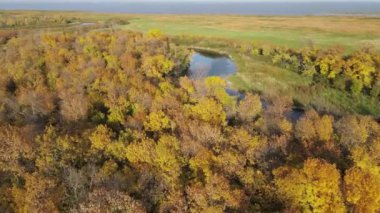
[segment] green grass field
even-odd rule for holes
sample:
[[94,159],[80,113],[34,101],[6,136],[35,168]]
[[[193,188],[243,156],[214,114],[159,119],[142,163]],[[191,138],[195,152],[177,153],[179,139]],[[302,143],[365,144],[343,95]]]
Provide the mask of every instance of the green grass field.
[[343,46],[350,50],[360,47],[361,45],[370,44],[380,48],[380,18],[366,19],[359,17],[288,17],[232,16],[207,16],[173,15],[141,15],[131,17],[130,24],[123,26],[124,29],[144,31],[154,28],[161,29],[165,34],[174,35],[194,35],[248,41],[254,41],[259,43],[280,45],[290,47],[302,47],[306,45],[314,44],[315,46],[324,47],[339,45]]

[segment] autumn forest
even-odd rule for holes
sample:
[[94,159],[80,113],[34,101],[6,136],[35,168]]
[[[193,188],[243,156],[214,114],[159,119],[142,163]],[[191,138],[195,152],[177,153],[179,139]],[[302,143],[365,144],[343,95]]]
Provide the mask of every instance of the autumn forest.
[[[296,101],[293,96],[241,88],[242,97],[231,96],[225,89],[229,83],[227,79],[217,76],[194,78],[186,75],[193,50],[184,45],[183,41],[200,44],[204,38],[167,35],[158,29],[142,32],[113,27],[117,24],[128,24],[128,20],[111,18],[100,26],[76,27],[74,23],[81,19],[47,18],[15,19],[4,16],[0,26],[0,212],[279,212],[352,212],[375,213],[380,211],[380,126],[376,109],[357,111],[331,110],[321,103]],[[291,74],[311,79],[310,87],[331,89],[354,100],[367,100],[378,108],[380,101],[380,53],[376,47],[365,46],[350,52],[336,46],[328,48],[316,47],[296,48],[264,45],[260,43],[228,40],[228,46],[235,49],[243,58],[263,58],[272,66],[282,68]],[[25,25],[35,26],[48,25],[68,26],[61,30],[24,29]],[[295,120],[288,116],[296,108],[303,112]]]

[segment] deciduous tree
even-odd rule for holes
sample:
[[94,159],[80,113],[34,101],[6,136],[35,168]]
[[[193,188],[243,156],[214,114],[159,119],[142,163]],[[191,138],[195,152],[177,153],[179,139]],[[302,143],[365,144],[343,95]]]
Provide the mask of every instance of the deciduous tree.
[[289,208],[305,212],[345,212],[345,207],[343,201],[342,194],[340,190],[340,174],[336,167],[323,161],[316,159],[309,159],[304,162],[303,168],[299,169],[284,167],[279,168],[274,171],[275,183],[284,200]]

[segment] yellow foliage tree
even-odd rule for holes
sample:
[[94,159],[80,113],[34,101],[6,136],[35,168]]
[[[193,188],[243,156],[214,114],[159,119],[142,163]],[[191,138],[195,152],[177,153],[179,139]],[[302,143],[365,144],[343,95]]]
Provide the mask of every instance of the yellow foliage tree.
[[12,188],[11,195],[15,203],[15,208],[16,212],[58,212],[58,208],[55,203],[58,198],[59,191],[54,190],[57,184],[51,179],[44,177],[39,176],[35,173],[31,174],[27,174],[24,176],[25,184],[23,188],[15,187]]
[[111,138],[112,134],[111,130],[109,129],[104,125],[98,125],[95,130],[91,135],[89,138],[91,142],[91,147],[93,150],[100,151],[104,151],[109,144],[111,144],[112,140]]
[[347,201],[354,205],[354,209],[353,207],[354,212],[370,213],[371,212],[375,213],[380,211],[380,176],[377,176],[367,171],[357,167],[354,167],[347,171],[344,178]]
[[296,138],[300,140],[309,151],[315,148],[317,148],[318,142],[323,142],[327,146],[331,145],[334,128],[333,127],[333,117],[328,115],[319,116],[317,112],[313,110],[307,112],[301,119],[297,121],[295,128],[295,134]]
[[316,132],[318,136],[321,141],[328,141],[332,138],[333,134],[333,126],[334,120],[332,116],[327,115],[323,115],[323,116],[316,120],[315,123]]
[[363,83],[363,85],[369,88],[371,88],[374,79],[373,75],[375,74],[376,70],[375,62],[373,60],[370,54],[365,51],[367,50],[362,50],[358,51],[350,57],[346,63],[345,68],[345,74],[352,78],[352,79],[356,79]]
[[168,129],[171,127],[171,120],[166,116],[164,112],[160,111],[156,112],[154,112],[150,113],[147,117],[147,119],[144,123],[145,130],[150,131],[159,131],[163,130]]
[[281,167],[273,171],[275,178],[275,183],[283,199],[287,201],[287,205],[294,210],[297,209],[303,212],[345,212],[345,208],[340,189],[340,174],[336,167],[323,161],[316,159],[310,159],[306,160],[302,169],[297,169],[286,167]]
[[155,149],[155,142],[149,139],[145,139],[143,140],[137,143],[137,141],[127,146],[126,151],[126,156],[129,161],[134,164],[142,164],[144,163],[149,165],[153,165],[154,159],[156,158]]
[[353,160],[355,164],[355,166],[367,171],[379,177],[380,179],[380,139],[375,139],[372,143],[372,144],[364,146],[358,146],[351,150],[351,157]]
[[159,38],[163,36],[163,34],[160,29],[150,29],[147,34],[149,38]]
[[156,157],[154,160],[155,165],[157,165],[161,173],[168,182],[174,186],[172,187],[178,187],[178,178],[181,173],[182,161],[179,151],[180,151],[180,145],[179,141],[175,137],[168,135],[163,135],[159,140],[156,147]]
[[211,166],[214,162],[215,161],[215,157],[212,153],[205,149],[202,149],[192,158],[189,161],[190,168],[191,168],[195,174],[195,177],[197,177],[200,179],[207,178],[211,176],[212,175]]
[[123,123],[125,120],[126,115],[132,112],[134,108],[134,105],[130,102],[128,101],[126,97],[121,96],[112,100],[114,99],[109,100],[106,104],[109,108],[109,112],[108,119],[109,122],[118,122]]
[[223,126],[225,123],[226,118],[226,114],[223,110],[223,107],[214,100],[209,98],[202,98],[196,105],[192,106],[187,106],[188,111],[190,115],[200,119],[206,122],[208,122],[212,124],[218,125],[222,124]]
[[172,62],[169,58],[168,60],[164,55],[157,55],[153,56],[148,56],[144,58],[142,66],[142,69],[147,77],[157,78],[161,78],[163,75],[168,73],[173,69],[174,65],[173,60]]
[[211,76],[213,77],[207,77],[205,80],[205,84],[209,95],[216,98],[220,103],[222,103],[225,108],[227,107],[233,109],[231,110],[235,110],[235,105],[236,101],[234,97],[229,95],[226,91],[225,89],[227,84],[225,80],[220,77],[216,76]]

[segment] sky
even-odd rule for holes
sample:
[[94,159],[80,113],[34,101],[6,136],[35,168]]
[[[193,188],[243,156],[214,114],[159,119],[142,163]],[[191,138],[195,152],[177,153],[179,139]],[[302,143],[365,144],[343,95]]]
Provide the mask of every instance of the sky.
[[206,2],[204,1],[211,2],[380,2],[380,0],[0,0],[0,4],[2,2],[10,3],[19,2],[26,2],[30,3],[37,2],[46,2],[50,3],[61,2],[100,2],[104,3],[111,2],[164,2],[185,2],[183,1],[190,2]]

